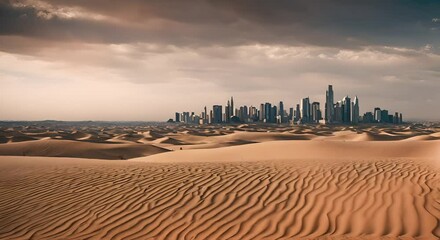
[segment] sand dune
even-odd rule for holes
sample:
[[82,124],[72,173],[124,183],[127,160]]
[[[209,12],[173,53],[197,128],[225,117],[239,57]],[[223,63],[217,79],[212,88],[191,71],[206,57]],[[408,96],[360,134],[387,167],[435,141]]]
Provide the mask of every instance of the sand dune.
[[4,144],[0,144],[0,155],[21,156],[37,156],[60,157],[94,158],[103,159],[126,159],[160,153],[168,151],[168,150],[155,146],[144,144],[132,144],[134,143],[126,144],[111,144],[95,143],[75,141],[65,140],[58,140],[49,139],[45,140],[41,140]]
[[[440,239],[440,128],[436,125],[413,124],[409,125],[309,126],[285,126],[249,124],[227,126],[157,125],[150,126],[97,124],[84,125],[50,125],[11,126],[0,127],[0,226],[0,239],[320,239]],[[101,159],[125,159],[120,161]]]
[[161,154],[131,159],[130,161],[139,161],[163,163],[176,162],[210,162],[251,161],[280,160],[298,160],[321,159],[330,159],[327,161],[332,161],[340,159],[364,159],[387,158],[416,157],[415,158],[440,158],[440,141],[368,141],[366,142],[354,141],[273,141],[246,145],[212,149],[178,150]]
[[413,159],[381,159],[361,161],[294,161],[235,162],[166,163],[155,164],[130,161],[101,161],[30,157],[0,157],[0,214],[0,239],[7,239],[167,239],[285,239],[329,237],[334,238],[412,238],[435,239],[440,236],[440,170]]

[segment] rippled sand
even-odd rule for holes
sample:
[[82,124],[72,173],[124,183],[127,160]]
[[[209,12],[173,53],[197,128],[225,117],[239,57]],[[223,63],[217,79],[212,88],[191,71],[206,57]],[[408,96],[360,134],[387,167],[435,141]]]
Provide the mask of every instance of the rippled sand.
[[[160,135],[156,132],[142,133],[145,142],[113,142],[93,142],[53,138],[0,144],[0,155],[17,155],[13,156],[0,156],[0,239],[313,239],[317,238],[346,239],[401,239],[438,239],[440,235],[440,137],[436,129],[413,129],[403,126],[396,129],[338,129],[338,131],[302,129],[284,129],[276,132],[225,130],[209,135],[189,131],[169,131]],[[131,160],[101,160],[106,159],[120,159],[121,154]],[[89,135],[76,134],[83,139]],[[23,151],[33,156],[22,156]]]

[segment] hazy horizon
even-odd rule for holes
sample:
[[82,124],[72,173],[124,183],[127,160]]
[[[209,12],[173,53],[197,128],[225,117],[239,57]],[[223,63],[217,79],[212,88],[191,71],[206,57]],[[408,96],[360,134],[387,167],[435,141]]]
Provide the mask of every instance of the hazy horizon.
[[132,1],[0,0],[0,120],[61,120],[72,121],[85,120],[118,121],[164,121],[174,117],[174,112],[193,111],[199,114],[205,105],[210,108],[215,104],[224,105],[232,95],[236,105],[256,106],[265,102],[277,103],[283,101],[286,109],[295,106],[301,98],[309,96],[312,101],[319,101],[323,111],[327,85],[334,85],[335,101],[347,95],[359,97],[361,115],[377,106],[395,112],[402,112],[405,120],[440,120],[440,11],[440,1],[269,1],[219,1],[197,0],[190,3],[176,0],[156,1]]

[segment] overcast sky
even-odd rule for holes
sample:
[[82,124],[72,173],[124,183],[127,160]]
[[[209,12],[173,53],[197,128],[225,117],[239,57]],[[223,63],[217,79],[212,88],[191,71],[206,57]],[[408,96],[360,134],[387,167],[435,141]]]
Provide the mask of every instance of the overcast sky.
[[281,100],[289,107],[299,103],[300,98],[310,96],[312,101],[320,101],[323,108],[327,84],[334,84],[336,101],[347,95],[360,98],[361,112],[370,111],[376,106],[403,113],[407,119],[440,120],[440,1],[377,0],[330,1],[305,0],[301,1],[233,0],[172,0],[145,1],[141,0],[0,0],[0,120],[7,120],[165,120],[174,116],[174,112],[188,111],[201,112],[205,105],[223,104],[233,95],[236,105],[258,105],[263,102],[277,103]]

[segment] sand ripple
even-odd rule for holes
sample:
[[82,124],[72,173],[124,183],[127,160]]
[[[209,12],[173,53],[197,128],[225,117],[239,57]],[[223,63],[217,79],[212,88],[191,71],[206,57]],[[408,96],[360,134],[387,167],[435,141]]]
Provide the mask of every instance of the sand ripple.
[[420,237],[430,239],[440,238],[440,172],[410,159],[400,159],[328,164],[324,163],[300,164],[293,162],[264,162],[157,164],[150,163],[72,160],[59,161],[46,159],[23,160],[19,157],[3,157],[0,173],[0,239],[86,239],[90,238],[105,239],[275,239],[337,237]]

